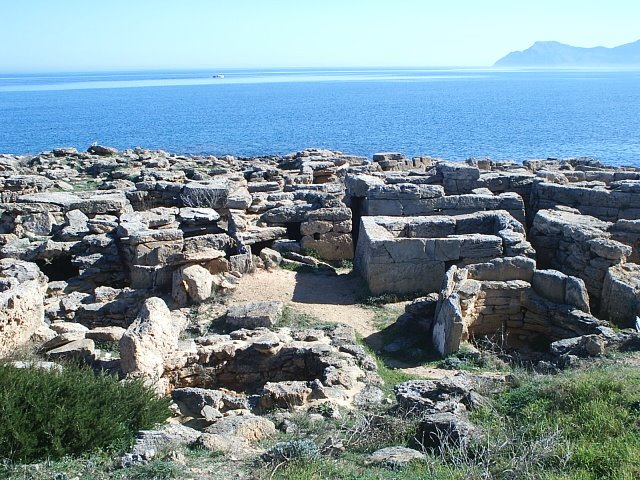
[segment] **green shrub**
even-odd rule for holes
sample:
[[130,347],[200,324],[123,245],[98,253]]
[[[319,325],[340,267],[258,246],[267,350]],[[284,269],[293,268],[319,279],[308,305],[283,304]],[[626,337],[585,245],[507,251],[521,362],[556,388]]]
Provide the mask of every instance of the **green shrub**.
[[140,381],[121,383],[114,377],[104,374],[95,374],[89,369],[76,366],[69,366],[60,371],[48,371],[41,369],[20,369],[0,364],[0,457],[13,461],[30,462],[49,458],[58,459],[68,455],[79,455],[86,452],[98,450],[119,451],[131,445],[138,430],[151,427],[169,417],[168,399],[159,398]]
[[292,440],[277,443],[263,453],[261,457],[264,462],[276,465],[290,462],[296,460],[311,460],[320,456],[320,452],[316,444],[309,440]]

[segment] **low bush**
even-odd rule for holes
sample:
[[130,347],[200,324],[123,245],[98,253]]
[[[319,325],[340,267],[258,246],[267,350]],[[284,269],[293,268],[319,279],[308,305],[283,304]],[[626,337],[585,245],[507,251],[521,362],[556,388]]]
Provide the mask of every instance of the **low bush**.
[[12,461],[29,462],[47,459],[58,459],[69,455],[74,456],[97,450],[119,451],[131,446],[137,432],[163,421],[169,416],[169,400],[157,397],[154,392],[140,381],[121,383],[114,377],[104,374],[96,374],[89,369],[70,365],[59,371],[49,371],[37,368],[21,369],[8,365],[0,365],[0,457]]
[[320,456],[320,452],[315,443],[309,440],[291,440],[289,441],[279,442],[275,444],[260,456],[264,462],[274,465],[285,464],[292,461],[306,461],[315,459]]

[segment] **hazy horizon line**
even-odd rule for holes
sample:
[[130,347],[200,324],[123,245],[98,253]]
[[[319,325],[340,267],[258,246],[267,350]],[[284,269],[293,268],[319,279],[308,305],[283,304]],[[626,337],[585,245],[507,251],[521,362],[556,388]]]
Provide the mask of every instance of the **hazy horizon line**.
[[609,65],[575,66],[542,66],[504,67],[492,65],[399,65],[335,66],[267,66],[245,67],[155,67],[147,68],[125,67],[111,67],[96,69],[85,69],[21,70],[0,70],[0,75],[44,75],[59,74],[63,75],[84,74],[133,73],[174,73],[209,72],[215,74],[231,72],[258,71],[265,73],[279,73],[283,71],[315,71],[328,72],[369,71],[392,70],[450,69],[497,70],[509,71],[520,70],[639,70],[640,66]]

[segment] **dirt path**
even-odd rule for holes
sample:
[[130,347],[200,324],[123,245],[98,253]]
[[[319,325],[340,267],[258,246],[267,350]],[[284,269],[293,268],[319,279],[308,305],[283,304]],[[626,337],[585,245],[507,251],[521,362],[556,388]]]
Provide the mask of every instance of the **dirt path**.
[[[230,298],[231,303],[271,300],[279,300],[299,311],[327,322],[344,323],[353,326],[357,333],[362,337],[376,350],[380,347],[378,330],[374,324],[375,310],[360,306],[358,295],[361,285],[357,277],[344,273],[336,276],[310,273],[294,272],[282,269],[277,269],[269,272],[260,270],[253,274],[244,276]],[[408,366],[399,361],[389,360],[388,365],[393,368],[397,368],[415,377],[428,378],[438,378],[454,375],[457,371],[421,366]]]
[[231,303],[268,300],[279,300],[299,311],[318,318],[323,321],[337,323],[343,323],[353,326],[359,335],[366,337],[377,332],[373,325],[374,312],[370,309],[364,308],[358,304],[357,293],[359,286],[359,281],[353,275],[341,274],[336,276],[320,274],[295,272],[282,269],[277,269],[269,272],[260,270],[253,274],[244,276],[241,280],[238,287],[233,293],[231,299]]

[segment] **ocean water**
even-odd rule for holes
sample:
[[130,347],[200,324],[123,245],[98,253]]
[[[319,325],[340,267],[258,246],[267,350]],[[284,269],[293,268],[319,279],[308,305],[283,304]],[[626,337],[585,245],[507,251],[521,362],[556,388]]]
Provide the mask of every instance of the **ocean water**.
[[[605,70],[521,71],[460,68],[425,68],[421,69],[291,70],[267,71],[119,72],[109,73],[18,75],[0,74],[0,152],[23,154],[65,145],[85,149],[94,142],[126,149],[138,146],[192,154],[230,154],[245,156],[288,153],[307,147],[320,147],[369,156],[378,151],[401,151],[408,156],[429,155],[455,160],[478,156],[519,161],[530,158],[590,156],[608,163],[640,166],[640,70],[615,71]],[[222,72],[225,78],[212,78]]]

